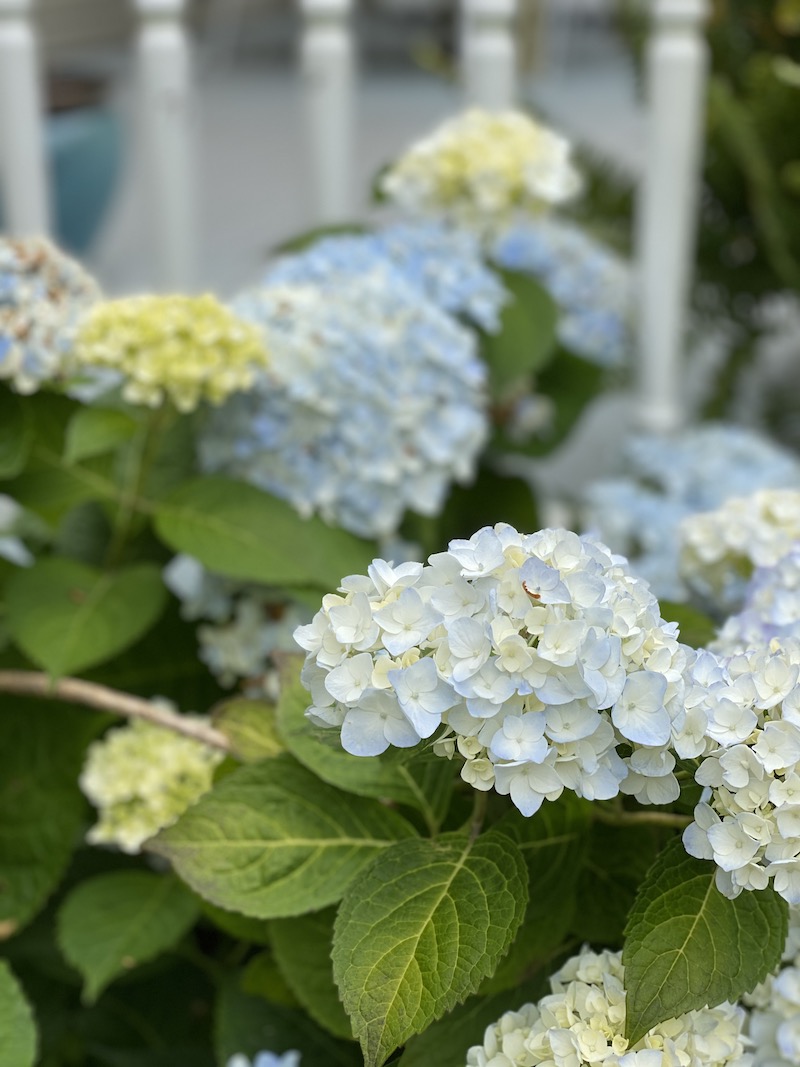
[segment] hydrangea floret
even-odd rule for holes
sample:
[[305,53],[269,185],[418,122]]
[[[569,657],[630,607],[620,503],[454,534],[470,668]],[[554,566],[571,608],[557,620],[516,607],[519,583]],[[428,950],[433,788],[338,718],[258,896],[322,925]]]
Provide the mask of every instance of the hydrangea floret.
[[412,215],[433,215],[486,232],[506,224],[516,211],[538,212],[571,199],[581,188],[581,179],[571,160],[571,146],[567,140],[522,112],[514,111],[495,112],[473,109],[447,121],[414,145],[382,175],[380,186],[382,194]]
[[753,1067],[792,1067],[800,1062],[800,910],[789,908],[789,929],[781,967],[750,993],[743,996],[742,1002],[748,1009],[747,1033],[754,1050]]
[[632,577],[604,545],[564,530],[545,530],[528,536],[503,523],[449,544],[448,551],[431,556],[427,564],[374,561],[367,574],[345,577],[338,593],[327,595],[312,623],[296,630],[296,641],[307,653],[302,677],[314,700],[307,714],[317,724],[338,729],[345,751],[362,756],[378,755],[390,746],[410,747],[430,738],[438,755],[463,757],[462,777],[476,788],[508,794],[521,813],[529,816],[567,789],[590,799],[609,799],[624,791],[645,803],[668,803],[678,798],[674,753],[692,758],[705,752],[702,724],[685,712],[683,675],[694,654],[678,642],[676,625],[663,622],[657,602],[644,582]]
[[694,821],[683,833],[684,844],[690,855],[716,862],[716,884],[723,894],[733,899],[744,890],[761,890],[772,882],[775,890],[791,904],[800,904],[800,664],[800,641],[793,639],[736,655],[727,660],[717,660],[716,669],[706,671],[703,706],[707,721],[706,732],[715,745],[694,774],[697,781],[705,790],[694,811]]
[[760,490],[751,496],[731,498],[715,510],[687,517],[679,526],[681,574],[692,591],[704,603],[715,607],[725,615],[740,608],[749,581],[755,568],[775,565],[800,538],[800,491],[789,489]]
[[488,267],[483,257],[481,244],[473,233],[447,226],[437,220],[397,223],[369,233],[332,236],[316,242],[302,252],[281,257],[269,270],[264,280],[264,285],[341,285],[343,281],[371,273],[377,268],[392,271],[404,285],[413,287],[444,312],[470,321],[489,333],[497,333],[501,327],[500,314],[509,297],[497,274]]
[[271,1052],[259,1052],[252,1060],[243,1054],[236,1054],[228,1060],[227,1067],[300,1067],[301,1061],[301,1053],[295,1050],[291,1050],[282,1054],[278,1054]]
[[478,356],[475,334],[388,273],[377,271],[338,287],[288,286],[256,290],[236,300],[236,312],[265,329],[272,361],[270,369],[248,393],[238,395],[210,415],[199,439],[199,456],[205,471],[230,474],[291,502],[302,515],[317,513],[329,521],[362,536],[386,536],[396,531],[407,507],[426,515],[438,514],[451,483],[471,479],[488,432],[485,368]]
[[223,757],[222,752],[143,719],[138,719],[108,731],[103,738],[90,744],[80,780],[82,791],[98,810],[99,822],[88,832],[87,839],[91,844],[111,844],[130,854],[138,853],[143,843],[163,828],[175,822],[185,810],[211,788],[214,770]]
[[76,367],[111,372],[111,381],[122,385],[122,395],[128,402],[157,408],[169,399],[180,412],[192,412],[203,400],[217,406],[233,393],[251,388],[258,374],[269,362],[261,332],[251,324],[243,321],[211,295],[195,297],[178,295],[162,296],[146,295],[99,303],[83,321],[75,342],[74,359]]
[[526,220],[503,233],[492,247],[492,258],[500,267],[533,275],[550,294],[559,307],[558,336],[564,347],[599,366],[615,366],[624,363],[632,350],[633,280],[630,266],[575,224],[556,217],[547,217]]
[[751,1067],[752,1062],[743,1033],[745,1011],[727,1004],[690,1012],[657,1025],[633,1046],[625,1037],[626,1004],[621,953],[605,951],[597,953],[586,949],[572,958],[550,979],[551,993],[537,1002],[506,1013],[486,1029],[483,1044],[474,1046],[467,1052],[466,1067],[578,1067],[593,1065],[605,1067]]
[[[632,571],[647,580],[659,598],[684,601],[689,593],[679,565],[680,524],[694,514],[721,507],[730,498],[769,488],[800,487],[800,464],[793,454],[756,432],[737,426],[711,423],[688,429],[678,439],[656,434],[636,434],[625,447],[626,476],[592,483],[583,497],[584,525],[629,559]],[[698,573],[691,581],[693,587],[705,580],[700,560],[690,565],[687,558],[686,566]]]
[[720,655],[727,656],[753,648],[767,646],[772,639],[800,638],[800,545],[797,545],[772,567],[758,567],[749,583],[741,612],[728,618],[709,647]]
[[8,380],[14,390],[22,394],[33,394],[45,383],[62,381],[69,373],[71,352],[77,327],[82,317],[102,297],[97,283],[75,260],[67,256],[44,238],[14,239],[0,238],[0,380]]

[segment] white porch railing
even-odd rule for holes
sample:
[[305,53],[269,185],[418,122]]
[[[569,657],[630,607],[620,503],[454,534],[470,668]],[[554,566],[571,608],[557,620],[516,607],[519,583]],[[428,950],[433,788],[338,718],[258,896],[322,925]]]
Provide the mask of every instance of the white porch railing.
[[[650,138],[638,220],[638,267],[641,279],[638,418],[652,428],[673,429],[680,425],[683,331],[692,257],[700,163],[700,133],[706,59],[702,28],[707,0],[656,0],[648,58]],[[186,0],[131,0],[139,16],[139,141],[149,185],[148,217],[141,222],[151,231],[152,277],[162,288],[191,288],[196,270],[197,239],[190,47],[184,23]],[[352,0],[298,0],[304,19],[301,55],[310,154],[297,162],[298,176],[307,175],[316,223],[350,219],[353,209],[355,138],[356,60],[351,21]],[[6,229],[12,233],[46,232],[50,224],[34,17],[31,0],[0,0],[0,173]],[[465,103],[492,108],[512,106],[516,95],[515,0],[460,0],[462,68]]]

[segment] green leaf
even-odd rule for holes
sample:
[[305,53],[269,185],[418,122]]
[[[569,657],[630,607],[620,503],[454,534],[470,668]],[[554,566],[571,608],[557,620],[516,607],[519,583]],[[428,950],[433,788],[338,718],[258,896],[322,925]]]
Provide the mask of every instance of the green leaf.
[[366,1067],[380,1067],[392,1051],[472,993],[493,970],[514,939],[527,903],[527,874],[523,858],[512,840],[498,831],[491,831],[473,840],[460,833],[445,834],[436,840],[405,841],[382,853],[371,866],[354,880],[341,903],[335,927],[333,957],[334,975],[355,1034],[361,1044]]
[[299,1001],[313,1019],[331,1033],[345,1039],[352,1039],[352,1028],[342,1005],[333,977],[331,956],[335,908],[295,918],[273,920],[271,925],[273,954],[288,984]]
[[558,801],[544,805],[535,818],[525,818],[515,811],[510,812],[495,826],[514,840],[525,861],[529,880],[529,901],[524,920],[514,944],[494,975],[482,987],[483,993],[516,987],[531,968],[563,943],[571,930],[577,904],[577,891],[591,824],[591,804],[566,792]]
[[715,865],[687,856],[680,838],[675,839],[662,851],[641,886],[628,920],[623,958],[627,996],[627,1036],[633,1045],[657,1024],[687,1012],[727,1001],[736,1002],[744,992],[749,992],[779,965],[787,936],[788,906],[772,889],[744,892],[733,901],[723,896],[715,886]]
[[20,700],[3,702],[0,715],[4,743],[0,749],[0,940],[11,936],[34,917],[60,882],[77,844],[87,805],[77,784],[87,742],[98,724],[98,719],[81,710],[59,703]]
[[278,730],[285,745],[296,758],[323,781],[360,796],[391,799],[421,811],[432,830],[437,829],[446,810],[452,784],[453,770],[446,760],[433,756],[397,757],[358,757],[343,751],[336,731],[314,726],[305,716],[311,697],[296,675],[301,661],[298,657],[285,665],[282,674],[281,694],[276,711]]
[[485,1029],[509,1010],[517,1010],[527,1003],[533,1003],[550,990],[543,975],[517,986],[512,998],[507,990],[488,996],[471,997],[439,1021],[434,1023],[423,1033],[410,1039],[399,1061],[399,1067],[459,1067],[464,1067],[467,1051],[472,1045],[482,1045]]
[[690,605],[682,603],[661,600],[660,605],[662,617],[669,622],[677,622],[680,630],[680,638],[682,642],[689,645],[693,648],[705,648],[716,635],[717,628],[713,620],[703,613]]
[[51,558],[37,562],[34,567],[17,572],[7,584],[7,622],[10,635],[32,661],[55,676],[79,671],[102,662],[131,645],[156,622],[166,602],[166,595],[158,567],[148,564],[137,564],[108,574],[67,558]]
[[304,1013],[279,1005],[270,1003],[259,997],[247,996],[234,979],[225,983],[219,991],[215,1015],[215,1048],[219,1067],[225,1067],[231,1057],[239,1053],[254,1059],[259,1052],[269,1050],[279,1055],[290,1050],[299,1050],[302,1055],[302,1067],[360,1067],[360,1058],[356,1044],[342,1042],[323,1032]]
[[84,978],[84,1001],[91,1004],[116,977],[153,958],[175,945],[193,924],[199,913],[198,904],[190,892],[175,878],[144,871],[116,871],[97,876],[81,883],[67,897],[58,914],[58,941],[63,954]]
[[271,952],[263,951],[249,958],[241,977],[241,988],[243,992],[266,999],[272,1003],[297,1008],[298,1002],[281,972]]
[[217,706],[212,713],[213,724],[230,740],[233,756],[244,762],[254,762],[273,757],[286,749],[278,735],[275,722],[275,706],[268,701],[243,698],[235,698]]
[[198,896],[203,915],[222,931],[239,941],[243,941],[258,945],[267,945],[271,944],[270,926],[268,921],[253,918],[219,908]]
[[483,339],[483,353],[489,367],[490,388],[493,396],[502,399],[530,374],[541,369],[555,351],[558,312],[554,301],[540,284],[527,274],[511,271],[500,271],[502,281],[512,298],[502,311],[500,333],[486,334]]
[[328,526],[319,519],[303,519],[287,504],[248,485],[219,477],[207,477],[187,482],[156,505],[155,525],[158,535],[173,550],[190,554],[212,570],[227,577],[256,581],[275,586],[316,586],[323,590],[336,589],[344,575],[363,572],[377,553],[374,544]]
[[4,389],[0,389],[0,479],[8,479],[16,477],[24,468],[29,455],[33,438],[33,421],[23,400]]
[[37,1056],[37,1034],[32,1012],[19,984],[5,961],[0,961],[0,1067],[33,1067]]
[[129,414],[115,409],[92,407],[81,407],[71,418],[67,428],[64,451],[64,458],[67,463],[73,464],[85,459],[107,453],[131,438],[136,433],[137,421]]
[[160,833],[149,846],[172,861],[178,874],[197,892],[214,904],[258,918],[285,917],[319,909],[339,900],[352,879],[381,851],[414,833],[413,828],[398,815],[372,800],[353,805],[349,797],[323,783],[288,756],[284,756],[239,768],[219,782],[173,825]]

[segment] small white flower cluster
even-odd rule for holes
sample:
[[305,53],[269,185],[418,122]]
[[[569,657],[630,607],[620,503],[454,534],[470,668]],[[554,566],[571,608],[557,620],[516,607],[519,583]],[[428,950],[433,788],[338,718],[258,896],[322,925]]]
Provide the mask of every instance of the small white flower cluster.
[[716,883],[721,892],[732,899],[744,889],[764,889],[771,879],[775,890],[791,904],[800,904],[800,672],[800,641],[792,640],[782,645],[774,640],[768,648],[744,652],[705,670],[700,704],[707,718],[706,733],[716,746],[699,766],[694,778],[706,789],[694,812],[694,821],[683,834],[684,845],[689,854],[704,859],[713,859],[717,866]]
[[301,1061],[301,1054],[294,1049],[283,1054],[278,1054],[271,1052],[259,1052],[252,1061],[242,1054],[237,1054],[228,1060],[227,1067],[300,1067]]
[[682,521],[694,514],[722,506],[726,500],[760,490],[800,486],[800,464],[794,455],[750,429],[724,424],[704,424],[686,431],[678,439],[655,435],[635,435],[627,444],[625,457],[628,476],[596,482],[587,490],[583,504],[584,523],[610,546],[628,557],[632,571],[647,580],[659,598],[685,600],[688,592],[679,572],[679,528]]
[[720,655],[733,655],[751,648],[767,646],[773,638],[800,638],[800,544],[796,546],[773,566],[757,568],[748,586],[742,611],[727,620],[709,647]]
[[86,311],[100,299],[101,293],[96,283],[77,262],[64,254],[43,237],[18,240],[0,237],[0,381],[9,380],[13,389],[22,394],[33,394],[43,383],[63,379],[69,371],[69,362],[78,323]]
[[239,298],[234,305],[241,317],[260,324],[267,335],[272,364],[249,393],[237,395],[209,416],[198,441],[203,469],[228,473],[291,502],[303,516],[316,512],[329,521],[362,536],[387,536],[398,528],[407,507],[426,515],[438,514],[451,483],[471,479],[488,432],[485,368],[479,357],[475,335],[394,275],[377,269],[371,274],[322,287],[290,286],[256,290]]
[[108,731],[102,739],[91,744],[79,781],[83,792],[99,811],[99,822],[88,832],[87,839],[91,844],[114,844],[127,853],[138,854],[143,843],[163,828],[175,822],[185,810],[212,787],[214,769],[223,757],[223,753],[163,727],[137,718],[126,725]]
[[568,141],[522,112],[510,111],[495,113],[474,109],[445,122],[428,136],[415,144],[382,176],[380,187],[385,196],[413,215],[430,214],[483,231],[488,231],[507,223],[515,211],[537,211],[570,200],[581,188],[581,179],[570,159],[571,148]]
[[231,580],[210,573],[195,558],[178,554],[165,568],[163,574],[165,584],[181,601],[181,614],[187,621],[206,620],[196,631],[200,647],[199,656],[223,686],[232,686],[243,680],[247,693],[277,697],[279,681],[272,657],[275,652],[290,652],[297,649],[292,637],[296,627],[307,620],[309,613],[272,597],[261,587]]
[[667,803],[679,796],[673,749],[684,758],[704,753],[703,719],[686,713],[683,674],[694,653],[677,642],[675,624],[666,624],[646,584],[632,577],[604,545],[560,529],[523,536],[506,523],[482,529],[470,539],[451,541],[449,551],[431,556],[428,564],[374,561],[367,575],[344,578],[338,594],[329,594],[311,624],[298,629],[295,640],[308,652],[302,677],[314,700],[307,714],[317,724],[340,729],[343,748],[356,755],[378,755],[390,745],[409,747],[435,735],[436,753],[451,757],[456,749],[465,760],[461,776],[477,789],[509,794],[520,812],[531,816],[546,799],[556,799],[566,787],[589,799],[608,799],[623,791],[646,803]]
[[791,907],[789,914],[789,929],[782,966],[751,993],[741,998],[749,1010],[747,1030],[754,1052],[753,1067],[791,1067],[800,1063],[800,910]]
[[727,1004],[687,1013],[654,1027],[632,1047],[624,1035],[626,1014],[622,953],[594,952],[584,949],[551,978],[551,993],[535,1004],[526,1004],[515,1012],[508,1012],[486,1030],[483,1044],[469,1048],[465,1067],[582,1067],[596,1064],[605,1067],[751,1067],[753,1059],[745,1050],[746,1040],[743,1036],[744,1010]]

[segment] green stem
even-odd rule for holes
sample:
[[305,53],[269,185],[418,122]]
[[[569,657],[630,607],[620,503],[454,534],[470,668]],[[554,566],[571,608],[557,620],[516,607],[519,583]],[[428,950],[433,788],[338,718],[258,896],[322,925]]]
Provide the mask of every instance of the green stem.
[[597,805],[593,806],[593,818],[597,821],[616,826],[643,826],[647,825],[680,828],[685,828],[693,822],[692,818],[678,813],[657,811],[644,811],[630,812],[623,810],[614,810]]
[[480,834],[484,823],[487,811],[489,795],[488,791],[484,791],[476,790],[473,805],[473,810],[470,822],[469,831],[470,842],[474,842]]

